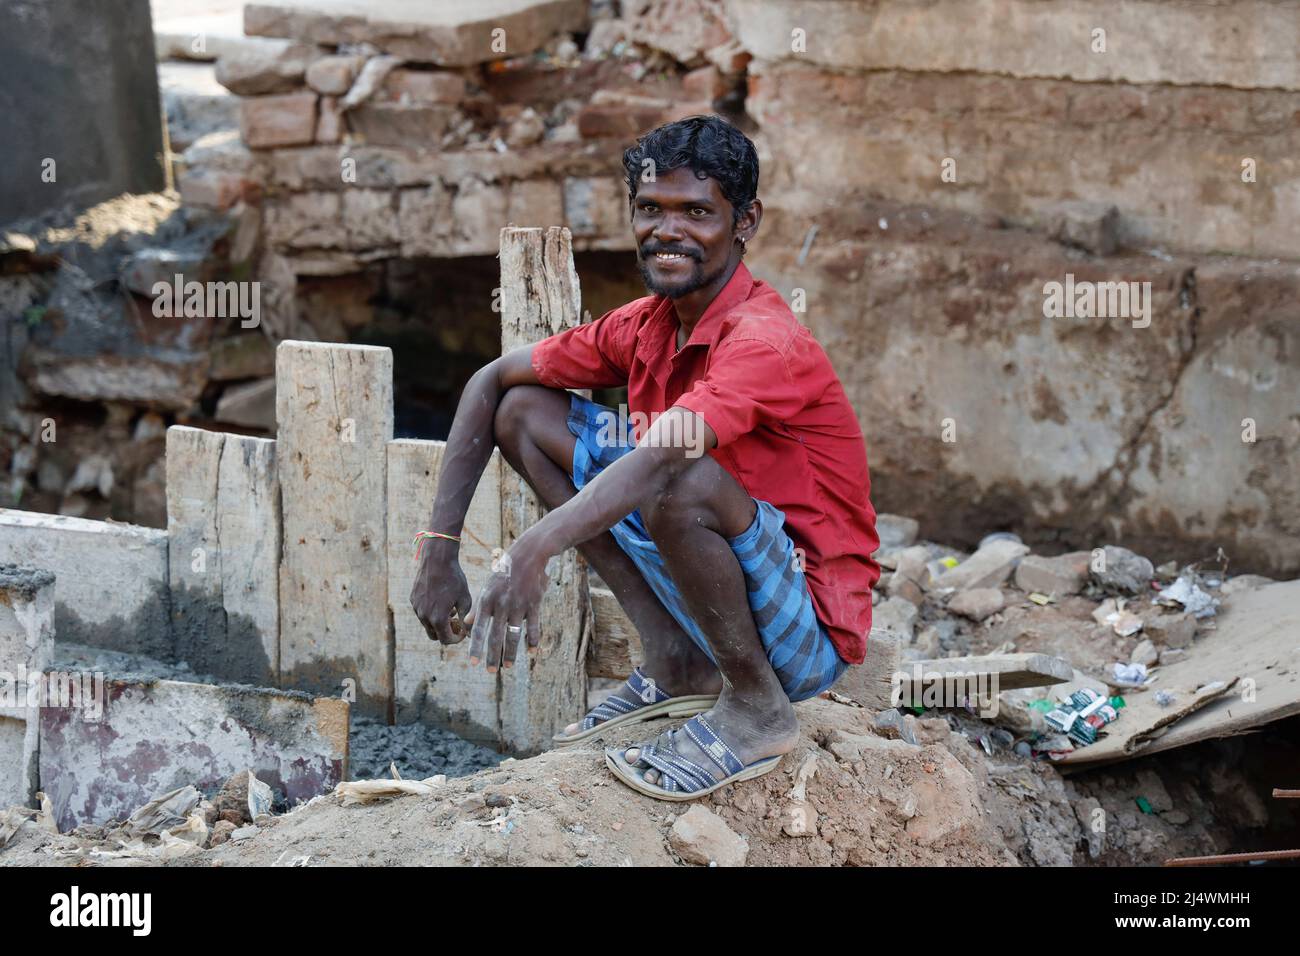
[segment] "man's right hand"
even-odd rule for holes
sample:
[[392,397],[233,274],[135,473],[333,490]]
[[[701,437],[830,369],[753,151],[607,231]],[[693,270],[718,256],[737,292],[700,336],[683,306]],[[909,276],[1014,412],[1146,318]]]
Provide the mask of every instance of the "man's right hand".
[[457,644],[467,637],[470,630],[462,624],[471,607],[470,589],[456,556],[442,557],[426,555],[417,571],[410,599],[412,607],[431,640],[436,640],[445,645]]

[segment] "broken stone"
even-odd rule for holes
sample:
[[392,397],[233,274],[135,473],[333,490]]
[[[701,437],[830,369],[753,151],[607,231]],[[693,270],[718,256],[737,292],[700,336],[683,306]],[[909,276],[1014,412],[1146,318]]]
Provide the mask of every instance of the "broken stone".
[[409,104],[393,102],[373,101],[350,111],[349,122],[351,129],[362,137],[367,144],[386,146],[433,146],[438,144],[457,114],[454,106],[435,104]]
[[1166,666],[1184,660],[1187,656],[1187,650],[1182,648],[1165,648],[1160,650],[1159,655],[1159,665]]
[[1071,202],[1065,204],[1050,221],[1048,232],[1052,239],[1063,244],[1082,249],[1095,255],[1105,256],[1112,255],[1119,246],[1120,219],[1118,209],[1113,205],[1103,209],[1094,203]]
[[1154,615],[1145,621],[1144,631],[1154,643],[1161,645],[1165,648],[1185,648],[1191,645],[1196,629],[1195,619],[1192,615],[1184,613]]
[[1138,770],[1136,775],[1137,785],[1139,794],[1146,798],[1152,809],[1158,812],[1170,811],[1174,809],[1174,803],[1160,777],[1154,770],[1148,769]]
[[[878,714],[873,724],[874,731],[886,739],[897,739],[913,745],[919,745],[913,726],[904,717],[897,708],[891,708]],[[947,726],[945,721],[945,731]]]
[[876,516],[875,530],[880,541],[880,551],[887,551],[910,547],[915,543],[919,530],[919,523],[913,518],[885,513]]
[[748,854],[748,844],[743,838],[730,829],[722,819],[710,810],[698,804],[693,806],[675,820],[669,835],[669,844],[683,861],[700,865],[716,865],[722,867],[738,867],[744,865]]
[[316,142],[324,144],[331,144],[341,142],[347,130],[345,120],[337,98],[326,96],[321,98],[319,115],[316,133]]
[[383,97],[407,104],[456,104],[466,97],[466,80],[460,73],[441,71],[419,71],[407,69],[394,69],[385,79],[383,85]]
[[711,64],[688,72],[682,79],[683,90],[688,99],[713,101],[723,96],[727,91],[727,85],[717,67]]
[[1106,593],[1135,595],[1145,593],[1154,574],[1154,568],[1149,560],[1127,549],[1117,546],[1107,545],[1104,549],[1104,570],[1100,571],[1090,565],[1090,574],[1093,581]]
[[505,138],[507,145],[514,149],[532,145],[540,141],[545,131],[545,124],[541,117],[530,107],[523,110],[518,117],[511,122]]
[[934,584],[940,588],[955,588],[959,590],[1000,587],[1012,573],[1021,557],[1029,552],[1029,548],[1020,542],[999,537],[991,541],[955,567],[942,573]]
[[241,103],[241,136],[248,147],[258,149],[311,144],[315,140],[317,121],[317,95],[313,92],[294,93],[246,98]]
[[275,408],[275,378],[269,378],[265,380],[228,387],[218,401],[214,417],[216,421],[274,432],[276,427]]
[[220,57],[216,64],[215,73],[217,82],[233,93],[242,96],[254,96],[289,92],[299,88],[310,63],[322,54],[320,49],[312,45],[283,40],[251,39]]
[[220,819],[213,824],[211,828],[210,846],[213,847],[220,845],[229,841],[232,833],[237,829],[236,824],[225,819]]
[[1003,609],[1005,603],[1001,590],[997,588],[973,588],[956,594],[949,602],[947,607],[950,612],[978,621],[982,621]]
[[916,798],[917,816],[907,823],[907,834],[924,845],[932,845],[968,827],[977,827],[979,823],[979,801],[976,781],[970,772],[948,751],[942,749],[939,764],[934,773],[925,774],[914,782],[911,789]]
[[916,605],[902,598],[890,597],[874,608],[872,618],[872,633],[887,632],[896,636],[900,643],[906,645],[912,642],[915,622],[918,612]]
[[1144,639],[1135,647],[1130,656],[1130,663],[1139,663],[1149,667],[1153,666],[1157,663],[1159,656],[1152,642]]
[[1034,555],[1026,555],[1017,566],[1015,577],[1016,586],[1027,593],[1035,592],[1062,597],[1079,593],[1087,582],[1089,571],[1089,552],[1074,552],[1069,554],[1051,558]]
[[190,250],[184,251],[155,247],[140,250],[133,254],[122,271],[122,280],[127,288],[139,295],[153,297],[155,284],[162,283],[171,288],[178,273],[184,277],[183,281],[202,280],[201,272],[206,258],[203,250]]
[[307,84],[318,93],[331,96],[342,96],[348,92],[365,64],[367,58],[357,55],[327,55],[313,61],[306,67],[305,76]]
[[212,380],[223,382],[242,379],[267,377],[274,374],[275,366],[274,348],[266,337],[260,332],[248,332],[218,340],[211,350],[211,365],[209,376]]

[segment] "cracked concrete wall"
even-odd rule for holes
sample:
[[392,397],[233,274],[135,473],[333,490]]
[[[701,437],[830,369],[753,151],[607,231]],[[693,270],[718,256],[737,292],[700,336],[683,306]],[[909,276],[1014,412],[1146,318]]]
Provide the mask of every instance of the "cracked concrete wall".
[[[1229,4],[1100,0],[950,2],[727,0],[727,23],[750,54],[746,111],[757,123],[765,217],[748,264],[794,302],[831,357],[864,424],[877,508],[917,516],[925,536],[972,544],[991,529],[1014,528],[1036,542],[1072,548],[1119,540],[1162,559],[1198,560],[1222,544],[1237,567],[1282,575],[1300,570],[1300,476],[1292,464],[1300,447],[1300,163],[1300,70],[1293,52],[1300,7],[1266,0]],[[1151,324],[1138,329],[1126,318],[1056,319],[1044,315],[1047,285],[1071,275],[1084,282],[1151,282]]]
[[5,118],[6,174],[0,181],[0,223],[36,214],[67,200],[81,207],[126,192],[155,192],[165,188],[162,124],[148,0],[118,0],[110,5],[97,0],[0,0],[0,20],[6,24],[0,35],[0,115]]

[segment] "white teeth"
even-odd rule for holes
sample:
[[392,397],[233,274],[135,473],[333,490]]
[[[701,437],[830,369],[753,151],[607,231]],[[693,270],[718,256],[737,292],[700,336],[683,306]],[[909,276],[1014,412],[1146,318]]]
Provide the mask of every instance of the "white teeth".
[[656,258],[663,260],[669,260],[682,258],[686,257],[682,254],[670,254],[656,253]]

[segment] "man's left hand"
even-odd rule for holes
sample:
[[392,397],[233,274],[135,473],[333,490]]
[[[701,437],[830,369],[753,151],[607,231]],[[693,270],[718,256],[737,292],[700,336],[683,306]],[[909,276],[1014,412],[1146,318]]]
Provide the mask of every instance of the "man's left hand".
[[529,654],[535,653],[540,643],[540,617],[541,603],[548,581],[545,568],[547,556],[528,545],[523,536],[512,547],[494,560],[493,570],[470,614],[468,622],[472,624],[470,655],[471,665],[484,660],[489,672],[495,672],[498,666],[511,667],[515,662],[520,638],[525,632]]

